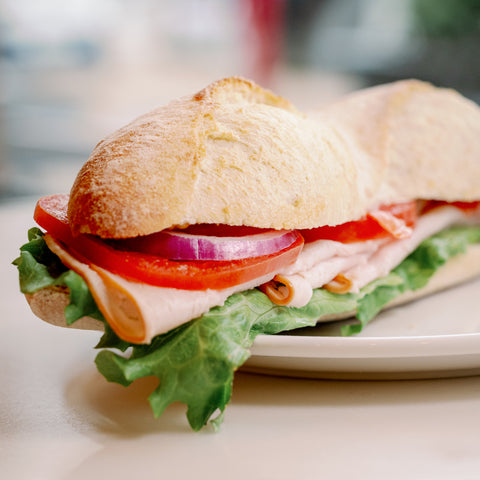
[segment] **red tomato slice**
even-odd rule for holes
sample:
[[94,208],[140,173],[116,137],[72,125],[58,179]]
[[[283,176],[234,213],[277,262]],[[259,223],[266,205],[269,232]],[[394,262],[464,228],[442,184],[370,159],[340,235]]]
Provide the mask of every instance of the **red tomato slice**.
[[191,290],[222,289],[245,283],[278,270],[284,266],[294,262],[303,247],[303,239],[300,234],[290,246],[273,254],[233,261],[172,261],[162,257],[138,252],[117,250],[109,242],[91,235],[83,235],[73,236],[69,228],[67,213],[68,195],[53,195],[39,199],[34,214],[35,221],[50,234],[65,245],[76,257],[85,262],[97,265],[123,277],[136,281],[159,286]]
[[456,207],[466,212],[472,212],[476,210],[480,207],[480,201],[466,202],[460,201],[450,202],[435,200],[431,200],[425,202],[422,208],[422,213],[425,213],[436,208],[447,205]]
[[477,210],[480,206],[480,201],[466,202],[456,201],[458,202],[451,202],[450,204],[462,210],[467,211],[473,211]]
[[[402,233],[396,233],[402,231],[402,227],[411,228],[415,224],[417,216],[416,202],[415,201],[379,207],[379,211],[387,215],[376,215],[374,211],[357,221],[347,222],[343,224],[335,226],[326,226],[310,229],[299,230],[306,242],[310,242],[321,239],[325,239],[348,243],[373,239],[392,237],[396,236],[402,238]],[[390,221],[388,221],[388,215],[391,216]]]
[[179,230],[185,233],[196,235],[223,237],[238,237],[247,236],[269,231],[272,229],[246,226],[237,226],[221,224],[193,224]]

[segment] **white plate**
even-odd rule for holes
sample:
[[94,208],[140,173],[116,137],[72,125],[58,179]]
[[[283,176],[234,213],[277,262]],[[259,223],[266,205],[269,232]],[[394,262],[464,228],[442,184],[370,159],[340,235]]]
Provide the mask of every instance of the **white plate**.
[[354,337],[339,337],[339,322],[321,324],[314,328],[306,328],[289,335],[258,336],[252,348],[252,355],[244,367],[247,371],[280,375],[337,379],[399,379],[432,378],[473,375],[480,374],[480,278],[478,280],[406,305],[383,312],[365,328],[361,334]]

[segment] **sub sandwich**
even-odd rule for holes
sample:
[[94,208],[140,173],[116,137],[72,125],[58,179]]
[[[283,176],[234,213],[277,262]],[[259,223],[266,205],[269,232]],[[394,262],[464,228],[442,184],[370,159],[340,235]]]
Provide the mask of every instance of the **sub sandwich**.
[[155,417],[176,401],[186,403],[188,421],[195,431],[211,421],[218,426],[230,399],[234,372],[248,359],[250,347],[258,334],[272,334],[353,316],[358,320],[344,328],[344,335],[357,334],[380,310],[473,278],[480,273],[480,108],[456,92],[411,79],[362,90],[312,112],[299,112],[290,102],[247,80],[235,77],[217,81],[194,95],[181,98],[140,117],[99,142],[80,171],[69,194],[50,195],[39,200],[33,213],[36,224],[15,263],[19,270],[20,288],[35,315],[54,325],[103,330],[95,363],[106,379],[126,386],[139,377],[158,376],[159,385],[149,398]]

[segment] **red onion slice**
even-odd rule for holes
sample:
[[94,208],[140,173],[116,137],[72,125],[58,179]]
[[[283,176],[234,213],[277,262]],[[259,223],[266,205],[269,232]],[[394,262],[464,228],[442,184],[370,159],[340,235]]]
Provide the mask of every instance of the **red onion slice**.
[[197,235],[176,230],[166,230],[148,236],[122,240],[117,243],[119,247],[160,256],[173,260],[210,260],[225,261],[256,257],[275,253],[291,245],[299,236],[299,232],[284,230],[270,230],[255,234],[234,237],[202,235]]

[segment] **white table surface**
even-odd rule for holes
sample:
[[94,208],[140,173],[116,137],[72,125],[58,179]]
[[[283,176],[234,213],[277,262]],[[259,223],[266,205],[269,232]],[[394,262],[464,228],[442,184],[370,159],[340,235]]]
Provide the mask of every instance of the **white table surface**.
[[102,478],[291,479],[480,479],[480,377],[397,381],[334,381],[282,378],[240,373],[235,378],[233,397],[220,432],[216,434],[209,428],[197,433],[189,431],[183,405],[172,405],[158,421],[153,418],[145,398],[152,387],[151,380],[142,380],[127,389],[106,382],[95,368],[93,347],[99,337],[99,333],[75,331],[53,327],[35,318],[19,292],[16,269],[9,264],[16,256],[30,226],[33,204],[33,200],[5,203],[0,206],[1,241],[0,256],[0,336],[2,343],[0,356],[0,479],[98,479]]

